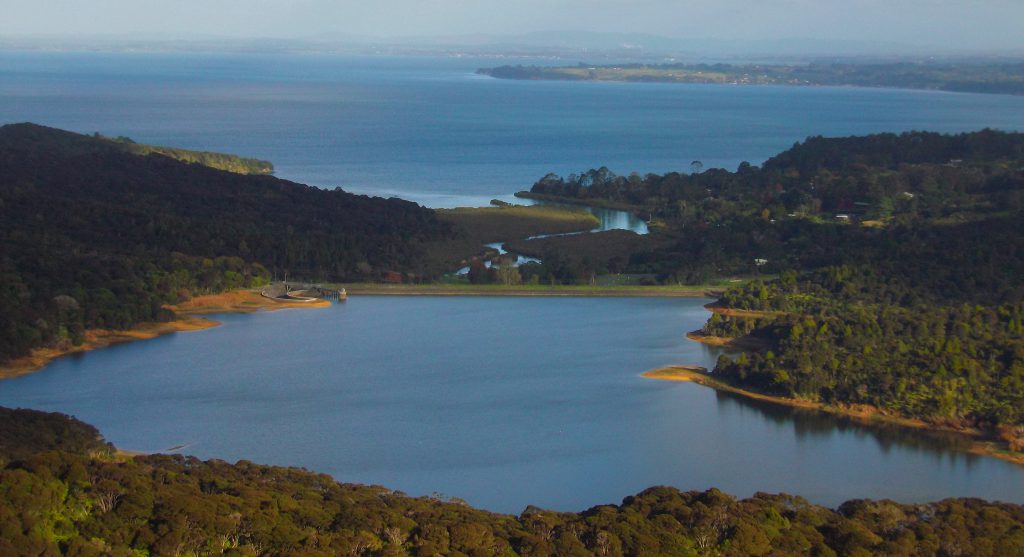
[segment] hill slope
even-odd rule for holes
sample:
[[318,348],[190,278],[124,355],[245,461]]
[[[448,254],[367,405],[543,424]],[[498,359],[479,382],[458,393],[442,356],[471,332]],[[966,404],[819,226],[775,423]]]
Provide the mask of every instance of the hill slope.
[[258,283],[275,274],[309,279],[368,280],[390,270],[415,271],[423,263],[419,243],[449,238],[450,226],[437,220],[433,212],[410,202],[354,195],[338,190],[328,191],[267,176],[244,175],[186,163],[158,154],[142,155],[130,152],[114,141],[28,124],[0,127],[0,242],[5,246],[0,259],[0,358],[24,354],[29,348],[53,341],[75,341],[85,327],[123,328],[138,322],[161,318],[161,305],[178,300],[179,293],[210,292]]
[[[125,137],[117,137],[109,140],[120,146],[126,151],[134,154],[147,155],[154,153],[187,163],[198,164],[216,169],[243,174],[272,174],[274,170],[273,164],[269,161],[258,159],[242,157],[236,155],[165,147],[137,143],[129,138]],[[97,139],[103,136],[96,135]]]

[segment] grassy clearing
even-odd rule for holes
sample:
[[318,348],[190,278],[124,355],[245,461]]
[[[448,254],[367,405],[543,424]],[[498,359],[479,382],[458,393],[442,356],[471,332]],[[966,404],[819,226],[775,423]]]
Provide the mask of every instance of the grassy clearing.
[[129,152],[144,156],[152,154],[157,154],[187,163],[198,164],[212,168],[240,174],[263,175],[273,173],[274,169],[273,164],[269,161],[252,158],[241,157],[237,155],[158,146],[136,143],[130,139],[123,137],[109,140]]
[[610,230],[596,233],[552,237],[529,240],[515,240],[506,242],[506,247],[511,251],[529,256],[542,257],[545,252],[552,251],[576,259],[585,259],[597,266],[614,272],[626,266],[633,254],[651,251],[664,245],[667,241],[665,237],[655,234],[641,235],[625,230]]
[[545,234],[556,234],[589,231],[599,226],[600,222],[595,216],[583,209],[543,206],[531,206],[509,205],[510,206],[444,209],[437,210],[437,215],[441,220],[451,223],[462,230],[466,235],[483,243],[488,243]]
[[584,209],[559,207],[510,205],[499,207],[459,208],[435,210],[439,219],[452,225],[457,233],[454,239],[422,245],[432,272],[439,273],[448,272],[465,265],[469,258],[484,254],[484,244],[499,242],[539,235],[589,231],[600,225],[600,220]]

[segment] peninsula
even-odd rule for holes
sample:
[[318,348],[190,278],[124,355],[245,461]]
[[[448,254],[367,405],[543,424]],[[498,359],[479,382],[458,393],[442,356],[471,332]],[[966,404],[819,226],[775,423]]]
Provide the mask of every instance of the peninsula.
[[883,62],[817,62],[806,64],[687,64],[681,63],[596,65],[583,63],[573,66],[503,66],[479,69],[476,73],[503,79],[531,80],[606,81],[738,85],[831,86],[876,87],[1018,95],[1024,94],[1024,61]]

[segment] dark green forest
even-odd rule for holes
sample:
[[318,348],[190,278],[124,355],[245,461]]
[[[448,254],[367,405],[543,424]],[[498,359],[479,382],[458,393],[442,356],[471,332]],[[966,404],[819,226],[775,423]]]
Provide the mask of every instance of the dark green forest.
[[1024,451],[1024,302],[983,305],[972,303],[922,303],[913,286],[864,268],[832,267],[799,276],[791,272],[769,282],[756,281],[726,292],[719,303],[732,308],[784,312],[780,315],[753,319],[713,315],[703,330],[705,334],[730,337],[750,336],[766,342],[768,349],[720,359],[714,374],[737,385],[768,393],[839,405],[866,404],[892,415],[922,419],[934,424],[960,428],[978,428],[1006,441],[1011,450]]
[[[1021,215],[1024,205],[1024,135],[987,130],[968,134],[946,135],[923,132],[843,138],[811,138],[766,161],[760,168],[743,162],[736,171],[703,168],[694,160],[693,172],[620,176],[603,167],[563,178],[550,173],[535,184],[524,196],[620,206],[652,218],[655,233],[645,240],[654,249],[638,251],[626,265],[626,272],[655,274],[664,282],[700,283],[715,277],[798,270],[884,259],[888,265],[909,255],[928,267],[956,265],[961,262],[936,262],[936,253],[975,259],[975,270],[1010,278],[1020,271]],[[894,248],[902,251],[901,257],[890,256]],[[999,245],[979,240],[983,236]]]
[[269,176],[244,175],[180,161],[155,152],[145,156],[125,149],[123,143],[27,124],[0,127],[0,338],[0,360],[25,354],[32,347],[59,342],[78,342],[85,328],[125,328],[137,323],[169,318],[162,306],[194,295],[265,283],[275,276],[311,280],[375,280],[388,271],[418,272],[427,265],[419,245],[453,237],[452,226],[438,220],[434,212],[403,200],[374,198],[302,185]]
[[942,556],[961,555],[1007,557],[1024,555],[1024,506],[985,502],[974,499],[951,499],[929,504],[903,505],[888,501],[853,500],[832,511],[794,496],[761,494],[741,500],[714,489],[703,492],[683,492],[667,487],[652,487],[615,505],[602,505],[574,514],[529,507],[516,517],[477,510],[459,501],[430,497],[415,498],[377,486],[342,484],[328,476],[299,469],[161,455],[131,457],[116,454],[92,427],[62,415],[23,410],[0,409],[0,555],[134,556],[141,555],[331,556],[340,555],[568,556],[713,555],[729,556],[790,555],[841,556]]

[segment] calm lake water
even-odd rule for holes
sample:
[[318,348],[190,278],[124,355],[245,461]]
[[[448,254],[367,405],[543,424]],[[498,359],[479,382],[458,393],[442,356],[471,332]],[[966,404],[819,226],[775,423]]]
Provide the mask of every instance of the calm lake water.
[[987,127],[1024,130],[1024,97],[850,88],[740,87],[692,85],[509,81],[474,75],[475,68],[509,63],[544,64],[552,61],[515,59],[343,57],[319,55],[233,55],[0,53],[0,122],[32,121],[82,132],[129,136],[141,142],[236,153],[273,160],[279,176],[314,185],[339,186],[356,192],[398,196],[434,206],[481,205],[524,189],[550,171],[565,175],[605,165],[617,173],[687,171],[692,160],[701,160],[705,167],[734,167],[744,159],[756,164],[810,135],[845,135],[904,130],[964,131]]
[[561,510],[580,510],[660,484],[700,490],[715,486],[744,497],[756,491],[786,491],[829,505],[860,496],[918,502],[962,495],[1024,502],[1024,468],[955,451],[954,443],[897,429],[870,429],[825,416],[750,403],[697,385],[644,379],[639,373],[668,363],[714,364],[715,352],[682,336],[705,321],[704,300],[671,299],[356,297],[332,308],[223,316],[224,327],[110,348],[58,361],[40,373],[0,382],[0,404],[67,412],[98,426],[119,447],[153,452],[184,444],[184,452],[202,457],[304,466],[350,482],[381,484],[419,496],[437,491],[497,511],[520,512],[528,503]]

